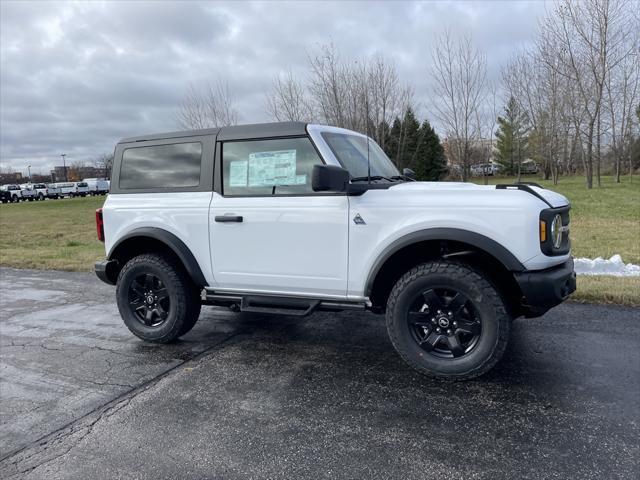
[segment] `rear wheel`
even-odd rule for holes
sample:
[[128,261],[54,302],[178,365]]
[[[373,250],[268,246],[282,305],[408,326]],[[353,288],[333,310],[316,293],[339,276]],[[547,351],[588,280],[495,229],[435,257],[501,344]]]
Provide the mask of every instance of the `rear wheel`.
[[407,272],[394,286],[387,303],[386,322],[391,341],[402,358],[412,367],[426,375],[454,379],[468,379],[484,374],[494,366],[502,356],[508,341],[511,319],[498,292],[482,275],[467,266],[446,261],[436,261],[420,265]]
[[38,200],[40,201],[44,201],[45,199],[44,195],[42,194],[44,193],[39,193],[38,196]]
[[187,333],[196,323],[200,313],[201,305],[197,289],[181,266],[175,266],[175,262],[160,254],[143,254],[132,259],[125,264],[118,277],[116,292],[119,311],[125,323],[132,333],[146,341],[158,343],[168,343]]

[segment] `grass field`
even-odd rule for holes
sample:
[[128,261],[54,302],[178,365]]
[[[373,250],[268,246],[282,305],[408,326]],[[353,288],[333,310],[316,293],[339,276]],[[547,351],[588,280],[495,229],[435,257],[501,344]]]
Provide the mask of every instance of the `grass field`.
[[107,197],[105,196],[26,202],[0,205],[0,265],[19,268],[52,269],[82,271],[92,270],[94,261],[104,256],[104,245],[97,240],[95,225],[95,210],[101,207]]
[[[94,261],[104,256],[104,245],[96,240],[95,225],[95,210],[101,206],[106,197],[88,197],[82,198],[0,205],[0,265],[24,268],[88,271],[92,269]],[[603,187],[586,190],[582,177],[562,178],[557,186],[532,178],[527,180],[538,182],[567,196],[572,203],[571,232],[574,256],[594,258],[600,256],[607,258],[616,253],[620,253],[625,262],[640,263],[640,178],[635,178],[632,184],[625,177],[622,184],[614,184],[610,177],[603,178]],[[578,291],[573,298],[577,301],[620,303],[631,305],[640,305],[640,278],[590,277],[579,277]],[[491,183],[506,183],[508,179],[494,179]]]

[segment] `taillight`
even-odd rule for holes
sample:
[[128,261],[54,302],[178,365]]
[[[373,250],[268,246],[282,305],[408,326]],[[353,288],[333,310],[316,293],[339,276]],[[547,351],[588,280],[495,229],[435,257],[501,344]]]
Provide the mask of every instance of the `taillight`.
[[97,236],[99,241],[103,242],[105,241],[104,228],[103,214],[103,210],[104,209],[100,208],[96,210],[95,218],[96,216],[96,222]]

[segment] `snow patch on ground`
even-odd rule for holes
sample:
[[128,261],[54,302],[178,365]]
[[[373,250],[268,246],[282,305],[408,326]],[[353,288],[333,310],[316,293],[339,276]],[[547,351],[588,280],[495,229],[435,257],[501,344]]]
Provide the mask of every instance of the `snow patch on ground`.
[[628,277],[640,276],[640,265],[636,265],[631,263],[625,264],[619,254],[615,254],[608,260],[601,257],[595,259],[581,258],[574,259],[575,265],[575,270],[578,275],[606,275]]

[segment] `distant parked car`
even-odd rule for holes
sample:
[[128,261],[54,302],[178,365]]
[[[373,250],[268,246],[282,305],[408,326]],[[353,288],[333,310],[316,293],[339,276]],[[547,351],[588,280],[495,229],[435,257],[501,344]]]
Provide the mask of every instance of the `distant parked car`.
[[22,194],[22,199],[32,201],[36,199],[37,193],[33,188],[34,187],[30,184],[22,184],[20,186]]
[[16,203],[22,200],[22,190],[19,185],[5,185],[6,190],[10,193],[11,202]]
[[101,178],[88,178],[83,180],[83,182],[87,183],[90,195],[103,195],[109,193],[110,184],[109,180]]
[[6,186],[0,186],[0,199],[1,203],[7,203],[11,201],[11,195],[9,191],[4,187]]
[[51,184],[46,185],[46,194],[47,198],[52,199],[57,199],[61,197],[61,189],[55,183],[51,183]]
[[65,182],[67,183],[56,183],[55,185],[60,191],[59,193],[60,197],[68,196],[69,197],[75,196],[76,188],[75,183],[69,182]]
[[79,196],[84,197],[89,194],[89,187],[87,183],[83,181],[81,182],[75,182],[75,191],[73,196]]
[[40,201],[44,201],[47,196],[48,196],[47,187],[44,183],[37,183],[32,185],[32,189],[34,190],[36,194],[35,198]]
[[537,174],[539,171],[539,167],[537,163],[535,161],[531,160],[526,160],[522,162],[521,167],[521,173],[524,174]]
[[489,163],[482,163],[484,164],[471,165],[471,176],[491,176],[496,175],[499,171],[499,167],[497,164]]

